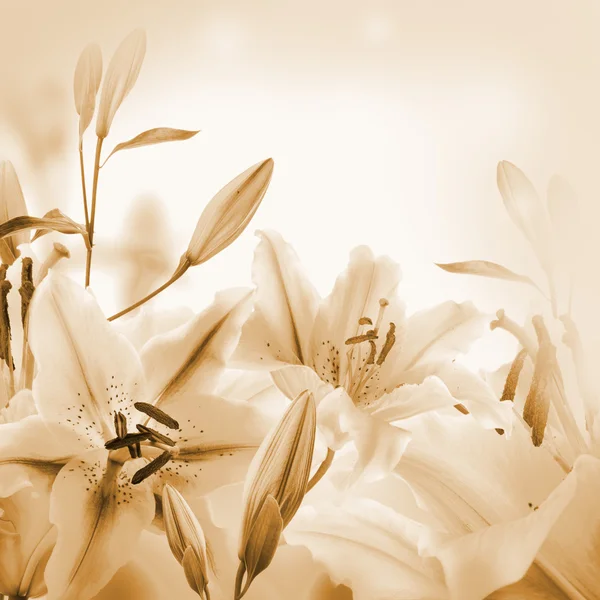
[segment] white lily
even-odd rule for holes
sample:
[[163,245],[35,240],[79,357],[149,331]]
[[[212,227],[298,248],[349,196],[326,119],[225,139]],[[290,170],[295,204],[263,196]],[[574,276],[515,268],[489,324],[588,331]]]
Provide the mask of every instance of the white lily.
[[399,267],[387,257],[375,258],[367,247],[359,247],[352,252],[347,270],[339,276],[330,295],[322,301],[304,273],[294,250],[276,232],[261,232],[253,264],[253,279],[257,288],[255,310],[245,326],[233,362],[236,366],[270,370],[275,383],[291,400],[306,388],[312,390],[318,403],[318,424],[331,450],[336,451],[352,438],[360,452],[356,474],[376,480],[395,466],[408,442],[408,432],[390,424],[428,411],[459,406],[463,412],[469,411],[486,427],[508,429],[510,422],[507,411],[468,370],[454,363],[454,357],[467,350],[479,334],[484,320],[472,304],[448,302],[405,318],[403,305],[395,292],[400,278]]
[[[504,390],[514,398],[515,426],[511,439],[498,438],[459,420],[430,419],[419,424],[413,434],[413,442],[396,471],[414,490],[433,515],[438,532],[432,537],[428,551],[441,560],[452,599],[475,600],[486,598],[502,598],[537,593],[547,597],[574,600],[600,598],[599,574],[600,570],[600,511],[595,500],[600,489],[600,457],[597,426],[600,402],[583,363],[582,346],[572,322],[566,319],[568,344],[572,347],[576,367],[569,377],[570,356],[559,354],[559,358],[569,359],[556,362],[541,347],[548,342],[541,336],[539,349],[528,341],[525,346],[536,362],[532,373],[525,372],[529,361],[525,363],[518,382],[509,375]],[[560,393],[551,387],[552,379],[545,388],[539,374],[544,371],[559,382]],[[585,418],[577,419],[572,415],[580,400],[579,394],[584,395]],[[525,339],[526,335],[503,317],[505,325]],[[539,411],[546,413],[541,420],[529,417]],[[543,365],[544,355],[551,358]]]
[[[250,309],[251,294],[236,289],[218,295],[213,305],[184,326],[147,342],[139,357],[129,342],[109,325],[93,297],[67,278],[52,274],[38,287],[30,311],[30,343],[39,369],[32,389],[39,414],[0,428],[0,465],[27,464],[56,473],[50,504],[50,521],[57,526],[57,543],[45,573],[49,599],[87,599],[97,593],[123,564],[131,558],[141,531],[152,523],[155,511],[155,493],[160,495],[164,483],[171,483],[184,493],[204,493],[226,483],[243,479],[248,463],[269,427],[260,414],[247,404],[235,403],[210,395],[227,358],[237,342],[239,330]],[[3,477],[6,486],[11,478]]]

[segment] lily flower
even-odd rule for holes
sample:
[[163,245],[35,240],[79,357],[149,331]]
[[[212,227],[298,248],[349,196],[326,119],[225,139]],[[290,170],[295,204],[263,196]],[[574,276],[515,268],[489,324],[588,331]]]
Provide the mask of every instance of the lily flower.
[[0,469],[19,463],[33,466],[56,475],[50,500],[50,520],[57,528],[57,542],[45,573],[49,599],[84,600],[95,595],[132,556],[141,531],[150,526],[155,515],[156,496],[160,496],[164,483],[170,483],[186,494],[202,494],[224,484],[243,479],[248,464],[269,427],[264,418],[248,404],[236,403],[211,395],[226,360],[236,344],[240,328],[250,309],[251,293],[235,289],[218,295],[213,305],[180,328],[148,341],[139,356],[130,343],[109,324],[92,295],[65,277],[51,273],[37,289],[30,310],[30,343],[38,368],[32,390],[39,415],[30,416],[17,423],[2,426],[0,434]]
[[469,412],[486,427],[508,429],[510,422],[505,408],[479,384],[478,378],[453,361],[461,352],[465,352],[480,333],[483,318],[471,303],[447,302],[406,318],[403,305],[396,292],[400,277],[399,267],[387,257],[375,257],[367,247],[358,247],[351,254],[347,270],[339,276],[330,295],[322,300],[304,273],[294,250],[274,231],[261,232],[253,264],[253,280],[257,288],[254,312],[244,327],[232,364],[244,368],[269,370],[276,385],[292,400],[306,388],[312,391],[318,404],[318,425],[332,451],[336,451],[352,438],[359,451],[356,475],[377,479],[394,468],[410,438],[405,430],[391,424],[428,411],[458,406],[464,413]]
[[[582,345],[573,322],[567,319],[565,342],[572,348],[575,369],[569,368],[568,355],[546,351],[551,345],[548,331],[541,331],[541,322],[538,316],[534,320],[539,340],[538,346],[526,339],[526,332],[520,332],[528,356],[516,377],[514,363],[501,371],[506,378],[502,394],[507,404],[514,404],[515,426],[510,440],[493,436],[462,421],[430,417],[419,423],[413,431],[413,443],[395,470],[411,487],[432,516],[435,531],[426,547],[429,554],[438,558],[442,564],[452,599],[473,600],[488,598],[529,597],[535,593],[547,597],[567,599],[599,598],[600,544],[598,537],[600,512],[594,499],[600,490],[600,458],[597,423],[600,406],[597,390],[586,375]],[[582,394],[585,413],[583,420],[575,416]],[[519,333],[515,326],[502,317],[505,326]],[[559,395],[551,386],[553,379],[558,381]],[[500,378],[495,374],[489,382],[499,383]]]

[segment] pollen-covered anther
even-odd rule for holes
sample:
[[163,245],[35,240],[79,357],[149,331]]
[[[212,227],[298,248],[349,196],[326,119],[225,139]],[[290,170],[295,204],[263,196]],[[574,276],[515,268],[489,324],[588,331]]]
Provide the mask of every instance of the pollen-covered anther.
[[510,367],[500,400],[503,401],[514,401],[515,396],[520,374],[523,368],[528,352],[524,347],[519,352],[513,361]]
[[108,450],[115,450],[126,447],[134,445],[139,442],[148,440],[150,437],[150,435],[146,433],[127,433],[123,438],[118,437],[111,440],[105,443],[105,448]]
[[137,410],[147,415],[158,422],[173,430],[179,429],[179,423],[165,412],[151,404],[143,402],[137,402],[133,404]]
[[361,343],[368,341],[377,339],[378,337],[373,330],[370,330],[364,334],[353,336],[344,341],[346,345],[353,345]]
[[369,340],[370,348],[370,353],[366,361],[367,366],[368,365],[372,365],[374,364],[377,351],[377,347],[374,341],[373,340]]
[[163,443],[169,446],[174,446],[177,444],[172,439],[165,435],[149,427],[137,423],[136,427],[141,433],[145,433],[149,435],[150,441],[153,441]]
[[358,322],[360,326],[361,325],[373,325],[373,324],[372,320],[368,317],[361,317]]
[[390,322],[390,326],[385,339],[384,345],[377,359],[377,365],[382,365],[395,343],[396,339],[395,333],[396,327],[395,323]]
[[157,472],[168,463],[172,456],[171,452],[165,450],[163,453],[146,465],[137,471],[132,478],[132,482],[135,486]]
[[29,257],[25,257],[22,261],[21,286],[19,290],[21,297],[21,316],[22,322],[24,325],[30,303],[35,289],[33,281],[33,260]]
[[525,404],[523,412],[523,419],[531,428],[531,438],[534,446],[538,447],[542,444],[549,413],[550,401],[550,394],[547,388],[555,372],[556,360],[556,350],[545,327],[541,317],[534,317],[533,322],[538,337],[539,347],[535,361],[534,371],[531,386]]
[[122,440],[127,434],[127,421],[125,415],[119,411],[114,414],[114,425],[117,437]]

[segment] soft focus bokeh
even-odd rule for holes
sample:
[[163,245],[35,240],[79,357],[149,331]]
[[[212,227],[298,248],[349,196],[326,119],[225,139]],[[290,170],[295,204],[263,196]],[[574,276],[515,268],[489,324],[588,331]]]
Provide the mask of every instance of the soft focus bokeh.
[[[494,260],[523,273],[537,268],[530,252],[505,212],[496,185],[496,163],[508,159],[526,172],[542,194],[554,172],[565,176],[578,192],[584,213],[582,271],[574,307],[589,337],[600,340],[595,298],[599,288],[596,161],[600,151],[600,5],[594,0],[543,0],[491,2],[476,0],[305,1],[101,0],[2,0],[0,90],[2,158],[14,161],[32,214],[40,214],[56,206],[82,222],[77,151],[77,119],[73,104],[72,75],[80,50],[92,40],[101,44],[105,66],[120,40],[136,26],[148,30],[148,50],[138,83],[116,116],[105,150],[147,129],[161,125],[203,131],[190,141],[128,151],[113,157],[101,174],[93,289],[108,313],[124,306],[151,278],[167,277],[185,247],[202,208],[221,186],[250,165],[271,155],[276,162],[272,185],[250,228],[235,244],[207,264],[193,270],[154,302],[158,306],[184,304],[198,311],[218,288],[248,284],[256,228],[276,228],[295,246],[319,290],[326,294],[355,244],[366,244],[399,260],[404,270],[403,293],[410,311],[447,299],[471,299],[490,313],[502,307],[518,321],[530,312],[528,293],[515,284],[448,275],[432,263],[477,259]],[[514,346],[500,334],[477,352],[481,364],[491,364]],[[142,283],[131,280],[140,259],[150,269]],[[70,240],[74,260],[84,260],[79,240]],[[90,173],[94,139],[89,128],[86,149]]]

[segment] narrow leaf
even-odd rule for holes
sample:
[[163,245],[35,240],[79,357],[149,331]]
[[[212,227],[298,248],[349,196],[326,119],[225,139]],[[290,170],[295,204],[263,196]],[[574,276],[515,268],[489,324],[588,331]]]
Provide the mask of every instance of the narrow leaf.
[[102,165],[102,168],[112,155],[119,151],[128,149],[174,141],[183,141],[191,138],[197,134],[200,130],[186,130],[162,127],[148,130],[123,143],[118,144],[107,157]]
[[[43,218],[25,216],[16,217],[0,225],[0,239],[14,235],[19,232],[33,229],[44,230],[44,234],[50,231],[56,231],[61,233],[70,234],[80,233],[85,235],[85,228],[81,225],[77,224],[67,217],[41,217]],[[40,237],[43,233],[35,236],[34,240]]]
[[75,70],[74,79],[74,95],[75,105],[77,112],[80,117],[79,126],[79,132],[80,140],[88,127],[93,117],[96,103],[96,97],[99,89],[102,76],[102,56],[100,48],[97,44],[89,44],[82,52],[80,56]]
[[102,90],[96,126],[96,135],[103,140],[108,135],[114,116],[125,98],[130,93],[136,82],[146,53],[146,33],[138,28],[128,35],[122,42],[113,56],[108,66]]
[[535,282],[527,276],[516,273],[501,265],[490,261],[480,260],[469,261],[450,263],[434,263],[440,268],[450,273],[474,275],[492,278],[525,283],[532,286],[541,291]]

